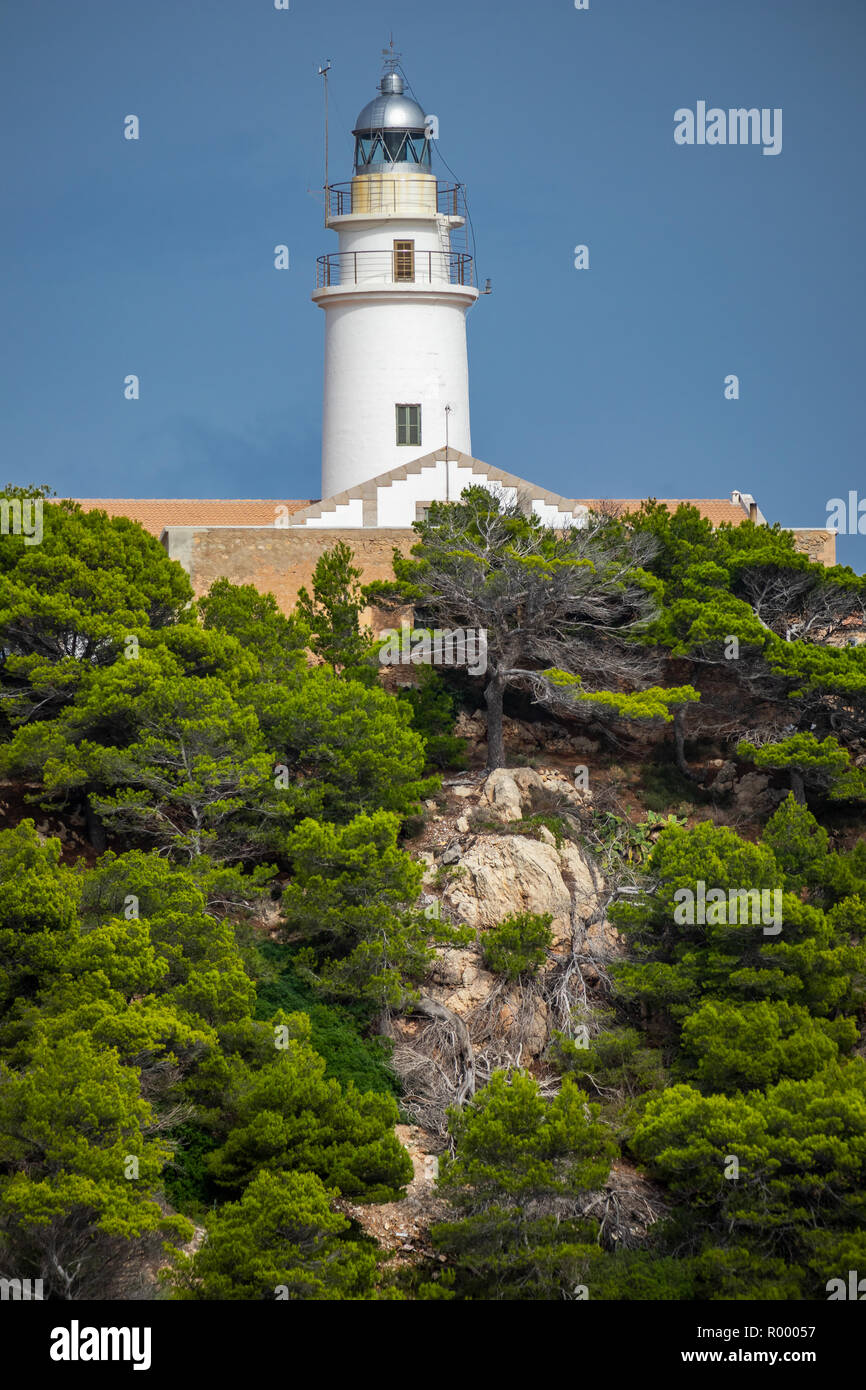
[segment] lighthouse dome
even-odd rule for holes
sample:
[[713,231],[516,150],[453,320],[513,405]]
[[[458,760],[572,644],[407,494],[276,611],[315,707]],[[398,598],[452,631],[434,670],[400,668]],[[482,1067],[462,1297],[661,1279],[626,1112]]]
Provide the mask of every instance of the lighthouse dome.
[[363,108],[358,117],[353,133],[356,137],[355,164],[356,173],[378,172],[395,165],[430,167],[430,141],[425,132],[427,118],[419,103],[406,94],[402,75],[390,71],[381,79],[377,96]]
[[424,133],[426,116],[419,104],[405,93],[403,77],[397,73],[389,73],[381,79],[377,96],[363,108],[358,117],[353,134],[358,134],[382,130],[401,130]]

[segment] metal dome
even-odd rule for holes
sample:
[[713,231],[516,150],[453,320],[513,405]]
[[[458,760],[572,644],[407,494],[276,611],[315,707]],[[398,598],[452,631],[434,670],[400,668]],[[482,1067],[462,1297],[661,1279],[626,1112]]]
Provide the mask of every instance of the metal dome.
[[398,73],[390,73],[381,79],[379,95],[363,108],[357,119],[353,134],[358,135],[384,130],[395,130],[424,133],[426,116],[419,104],[405,93],[403,79]]

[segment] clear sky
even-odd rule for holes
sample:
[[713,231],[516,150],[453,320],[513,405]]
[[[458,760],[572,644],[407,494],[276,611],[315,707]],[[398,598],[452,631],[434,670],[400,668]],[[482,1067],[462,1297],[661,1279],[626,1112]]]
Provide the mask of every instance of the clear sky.
[[[287,13],[268,0],[86,0],[73,4],[5,0],[0,13],[3,349],[0,394],[1,481],[48,482],[63,496],[314,497],[319,493],[323,314],[311,302],[316,256],[336,249],[336,236],[322,228],[322,60],[331,58],[331,181],[351,177],[351,126],[374,92],[390,30],[420,104],[440,118],[440,152],[468,189],[480,274],[494,285],[469,314],[473,450],[476,456],[569,496],[725,496],[735,487],[754,493],[770,521],[824,526],[831,496],[866,495],[864,353],[866,225],[863,148],[866,0],[593,0],[583,12],[570,0],[293,0]],[[783,108],[782,153],[767,157],[760,147],[675,145],[674,110],[706,106]],[[866,570],[866,536],[839,538],[839,559]],[[275,270],[273,247],[290,246],[291,270]],[[124,400],[126,374],[140,376],[141,399]],[[140,140],[122,138],[126,115],[140,117]],[[725,376],[739,376],[740,400],[724,399]],[[589,246],[589,270],[574,269],[575,245]]]

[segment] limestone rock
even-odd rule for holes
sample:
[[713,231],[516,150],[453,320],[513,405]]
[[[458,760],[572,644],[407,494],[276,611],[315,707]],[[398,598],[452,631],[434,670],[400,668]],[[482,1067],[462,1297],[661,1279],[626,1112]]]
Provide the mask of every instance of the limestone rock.
[[589,860],[576,845],[565,841],[558,852],[563,880],[570,894],[572,902],[572,909],[579,920],[587,922],[594,913],[598,896],[603,888],[603,880]]
[[[508,835],[480,835],[459,861],[463,874],[446,888],[444,898],[455,919],[481,929],[494,926],[506,917],[522,911],[551,914],[554,944],[571,938],[572,897],[563,875],[563,862],[555,846],[522,836]],[[585,874],[576,872],[580,855],[575,846],[562,847],[573,852],[567,856],[568,872],[583,885]]]
[[570,745],[575,753],[589,755],[598,753],[601,745],[598,741],[581,735],[575,735],[571,737]]
[[713,789],[718,792],[731,790],[736,780],[736,764],[732,761],[722,761],[718,766],[718,771],[712,783]]
[[486,711],[478,711],[473,715],[461,710],[454,724],[454,736],[472,739],[483,739],[486,735],[486,726],[487,722]]
[[599,960],[607,959],[615,955],[623,955],[623,946],[617,931],[608,920],[591,924],[588,928],[585,937],[585,948],[588,954]]
[[517,1024],[519,1015],[523,1014],[520,1020],[521,1026],[521,1038],[530,1056],[537,1056],[544,1051],[549,1036],[549,1010],[543,999],[536,997],[532,999],[528,1019],[525,1006],[521,1006],[518,991],[512,990],[507,997],[499,1013],[498,1024],[504,1034],[509,1032]]
[[503,821],[521,820],[531,809],[532,792],[541,793],[544,789],[544,782],[532,768],[518,768],[499,768],[490,773],[483,786],[482,799],[491,806]]
[[429,989],[430,996],[450,1009],[460,1017],[465,1017],[488,997],[496,981],[496,977],[483,968],[480,953],[475,949],[444,949],[438,952],[431,970],[432,984]]
[[770,777],[758,772],[748,772],[734,785],[734,803],[741,814],[754,819],[763,819],[788,793],[770,787]]

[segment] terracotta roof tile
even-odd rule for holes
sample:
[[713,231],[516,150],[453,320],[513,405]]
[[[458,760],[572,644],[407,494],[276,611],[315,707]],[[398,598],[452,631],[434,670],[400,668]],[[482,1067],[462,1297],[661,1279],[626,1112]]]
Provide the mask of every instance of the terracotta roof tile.
[[[739,504],[732,503],[729,499],[673,499],[659,498],[658,501],[673,511],[680,505],[688,504],[697,508],[702,517],[708,519],[714,527],[724,523],[737,525],[748,519],[746,512]],[[642,499],[578,499],[587,507],[597,507],[601,502],[621,508],[626,512],[637,511],[643,504]]]
[[[138,522],[158,538],[166,526],[272,526],[277,513],[275,508],[286,507],[291,515],[311,505],[309,500],[286,499],[149,499],[75,498],[85,511],[103,510],[110,516],[122,516]],[[723,523],[739,524],[747,519],[743,508],[727,499],[658,499],[673,510],[685,500],[696,507],[715,527]],[[629,512],[636,511],[642,504],[642,499],[576,499],[580,504],[592,507],[599,505],[600,500]]]
[[290,515],[310,505],[310,501],[293,499],[234,500],[77,498],[73,499],[86,511],[102,510],[112,517],[126,517],[139,523],[158,538],[166,526],[266,526],[273,525],[279,507],[286,507]]

